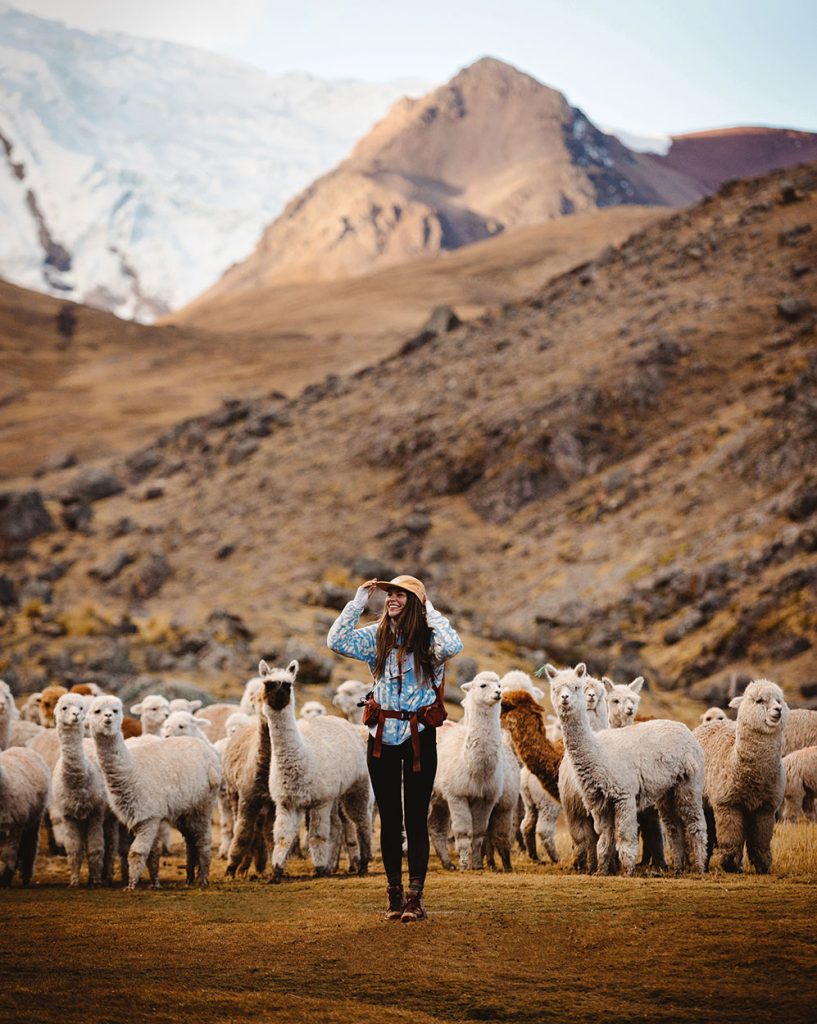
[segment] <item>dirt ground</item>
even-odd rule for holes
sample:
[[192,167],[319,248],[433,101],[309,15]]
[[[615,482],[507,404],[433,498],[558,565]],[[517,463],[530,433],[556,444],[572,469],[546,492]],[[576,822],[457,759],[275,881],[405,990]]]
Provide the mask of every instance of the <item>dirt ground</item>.
[[214,884],[206,891],[183,888],[181,858],[162,861],[163,892],[69,891],[63,860],[40,857],[36,887],[0,893],[0,1020],[21,1024],[164,1021],[388,1022],[508,1021],[654,1022],[658,1021],[813,1022],[817,1013],[817,932],[817,824],[779,827],[775,842],[775,874],[727,876],[715,870],[706,878],[641,877],[603,879],[573,875],[565,867],[533,865],[517,856],[514,874],[443,873],[433,861],[427,885],[428,923],[411,926],[381,922],[385,883],[379,861],[369,878],[310,879],[305,862],[290,862],[290,879],[275,888],[260,881],[224,881],[223,862],[213,861]]

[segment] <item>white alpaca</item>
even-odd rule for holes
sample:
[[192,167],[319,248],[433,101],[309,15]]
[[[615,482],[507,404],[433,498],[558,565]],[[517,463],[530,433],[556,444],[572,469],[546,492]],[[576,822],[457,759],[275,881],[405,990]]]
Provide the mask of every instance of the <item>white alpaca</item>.
[[783,805],[780,814],[781,820],[788,822],[796,822],[802,812],[808,820],[814,820],[816,807],[815,802],[817,795],[817,745],[796,750],[782,759],[786,779]]
[[88,885],[92,886],[113,881],[113,858],[119,835],[117,823],[109,808],[103,775],[95,757],[93,741],[84,738],[86,714],[91,700],[82,694],[66,693],[59,698],[55,711],[56,729],[61,747],[61,754],[54,768],[49,809],[52,820],[60,822],[68,860],[71,887],[79,886],[83,853],[88,857]]
[[700,724],[706,724],[712,721],[728,720],[728,717],[723,709],[716,707],[710,707],[700,715]]
[[259,665],[259,675],[263,681],[261,709],[268,726],[271,742],[269,790],[276,807],[272,861],[273,881],[280,881],[290,851],[297,837],[302,812],[309,811],[308,839],[310,855],[317,875],[327,874],[335,860],[332,838],[333,815],[339,814],[347,822],[346,840],[350,861],[349,868],[361,874],[367,873],[371,852],[370,786],[364,750],[355,727],[346,720],[328,715],[301,721],[295,719],[294,684],[299,664],[293,660],[285,670],[271,669],[263,660]]
[[[462,684],[461,688],[466,694],[463,704],[465,715],[460,727],[447,732],[438,749],[438,764],[429,810],[429,829],[431,840],[445,868],[453,867],[448,852],[448,834],[452,828],[461,869],[479,869],[482,865],[485,841],[492,812],[502,796],[505,785],[506,758],[500,719],[501,688],[499,676],[493,672],[481,672],[472,681]],[[491,840],[505,863],[509,856],[510,838],[499,834]]]
[[721,865],[725,871],[734,872],[741,871],[745,844],[750,861],[759,873],[767,873],[771,866],[771,842],[776,813],[783,799],[785,788],[785,774],[782,761],[784,733],[789,712],[782,690],[775,683],[762,679],[749,683],[743,695],[730,701],[730,707],[738,708],[736,721],[717,721],[698,726],[695,731],[706,757],[705,807],[709,829],[708,848],[709,857],[717,844],[722,856]]
[[562,738],[562,732],[558,717],[549,713],[546,716],[546,721],[545,732],[548,740],[553,743]]
[[170,713],[170,702],[163,696],[156,694],[151,694],[144,697],[137,703],[130,707],[130,713],[139,716],[142,729],[142,735],[160,735],[161,728]]
[[169,709],[171,713],[175,711],[186,711],[192,714],[202,707],[202,700],[198,699],[193,700],[182,698],[175,698],[169,701]]
[[523,690],[532,694],[537,702],[541,702],[544,698],[545,694],[541,689],[534,684],[530,676],[526,673],[520,670],[511,670],[501,677],[500,682],[500,686],[502,693],[518,690]]
[[260,713],[260,698],[264,690],[263,680],[260,676],[256,676],[247,681],[240,701],[239,710],[245,714],[252,715]]
[[352,679],[348,679],[339,685],[332,699],[333,705],[339,708],[347,719],[354,724],[360,725],[363,721],[363,707],[358,706],[368,692],[372,689],[374,684]]
[[551,686],[551,698],[560,720],[575,775],[599,837],[598,845],[599,871],[613,873],[616,855],[623,874],[631,874],[636,864],[638,849],[637,810],[657,805],[670,837],[675,869],[704,871],[706,830],[702,802],[704,774],[703,752],[697,740],[682,723],[660,720],[636,724],[626,729],[591,731],[586,705],[586,667],[582,662],[574,668],[560,671],[547,664],[546,670]]
[[817,745],[817,711],[805,709],[795,709],[790,711],[784,732],[783,750],[782,752],[784,757],[796,750],[811,746]]
[[19,710],[21,719],[25,721],[29,721],[38,725],[42,725],[40,710],[40,700],[42,695],[41,691],[28,694],[25,701],[21,706]]
[[641,700],[641,690],[645,679],[641,675],[628,684],[617,684],[607,677],[603,677],[602,681],[606,689],[609,727],[614,729],[626,727],[634,723]]
[[14,873],[19,869],[23,885],[30,885],[36,858],[40,824],[48,801],[50,785],[50,773],[47,766],[39,755],[29,749],[16,747],[0,752],[0,886],[7,887],[11,885]]
[[148,742],[140,746],[128,748],[122,736],[122,703],[117,697],[95,697],[90,707],[89,716],[98,759],[105,779],[109,802],[119,820],[134,833],[129,855],[129,889],[135,888],[147,861],[153,886],[158,886],[158,848],[156,841],[161,823],[166,821],[176,826],[185,838],[187,849],[187,884],[194,883],[197,867],[199,884],[208,885],[211,850],[211,817],[221,781],[221,771],[218,756],[211,746],[191,736]]
[[229,739],[240,729],[245,725],[253,723],[257,715],[248,715],[238,710],[229,716],[225,724],[225,728],[226,734],[225,739]]
[[26,745],[32,737],[42,731],[42,727],[31,721],[22,720],[14,702],[10,688],[5,681],[0,680],[0,750]]
[[307,719],[326,715],[326,708],[318,701],[313,700],[305,702],[301,709],[299,717],[302,718]]
[[588,720],[592,731],[596,732],[609,728],[609,721],[606,690],[605,684],[600,680],[586,674],[585,679],[585,700]]
[[195,718],[200,719],[206,719],[210,724],[208,731],[209,738],[214,741],[226,736],[226,724],[231,715],[240,711],[239,705],[234,703],[214,703],[195,711]]
[[212,742],[207,734],[210,730],[211,726],[209,719],[195,715],[186,711],[175,711],[170,714],[161,727],[160,734],[163,739],[167,739],[173,737],[188,736],[196,738],[211,746]]

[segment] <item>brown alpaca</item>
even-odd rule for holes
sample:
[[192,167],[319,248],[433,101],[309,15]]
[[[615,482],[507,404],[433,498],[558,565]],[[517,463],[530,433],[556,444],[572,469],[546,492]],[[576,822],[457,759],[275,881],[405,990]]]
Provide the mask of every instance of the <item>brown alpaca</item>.
[[239,728],[225,745],[222,757],[224,783],[234,818],[233,835],[228,854],[227,874],[233,876],[238,872],[245,875],[254,859],[256,871],[260,874],[265,870],[272,841],[272,832],[275,816],[275,806],[270,794],[269,779],[271,752],[271,741],[265,718],[259,714],[256,721]]
[[509,731],[519,758],[532,774],[536,776],[553,799],[560,800],[558,784],[559,769],[564,753],[564,744],[561,739],[554,743],[547,738],[545,728],[545,712],[531,693],[525,690],[513,690],[502,693],[501,718],[503,727]]
[[59,698],[68,691],[65,687],[58,685],[50,685],[43,690],[41,694],[40,705],[40,714],[42,725],[48,728],[55,728],[55,724],[54,712]]

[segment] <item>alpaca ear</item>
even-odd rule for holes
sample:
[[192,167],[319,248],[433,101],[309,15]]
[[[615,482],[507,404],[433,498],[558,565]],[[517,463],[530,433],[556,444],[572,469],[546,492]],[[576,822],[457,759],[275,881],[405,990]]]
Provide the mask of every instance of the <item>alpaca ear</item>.
[[471,689],[473,685],[473,681],[470,681],[460,684],[460,688],[462,691],[467,693]]
[[197,710],[202,707],[202,700],[193,700],[188,701],[189,709],[191,714]]
[[299,668],[299,662],[295,659],[290,661],[287,667],[287,672],[292,676],[293,682],[298,674]]
[[629,684],[629,688],[635,693],[639,693],[641,690],[644,683],[644,677],[640,676],[635,679]]
[[611,692],[615,685],[612,680],[605,676],[602,677],[602,682],[607,692]]
[[332,704],[335,706],[340,706],[338,699],[339,694],[335,694],[332,698]]
[[212,721],[206,718],[202,717],[196,717],[196,723],[199,728],[203,728],[205,731],[210,729],[212,726]]
[[548,663],[536,671],[535,675],[540,678],[545,674],[550,681],[554,678],[558,671],[552,664]]
[[259,663],[258,668],[258,673],[263,679],[271,674],[271,670],[269,666],[266,661],[262,659]]
[[737,708],[744,699],[745,695],[740,695],[742,696],[737,696],[731,699],[728,706],[731,708]]
[[575,671],[576,675],[580,678],[584,677],[587,673],[586,663],[580,662],[575,667]]
[[130,707],[130,712],[133,714],[138,716],[141,715],[142,709],[142,703],[140,702]]
[[545,695],[544,692],[539,688],[534,686],[532,689],[533,694],[537,701],[542,701]]

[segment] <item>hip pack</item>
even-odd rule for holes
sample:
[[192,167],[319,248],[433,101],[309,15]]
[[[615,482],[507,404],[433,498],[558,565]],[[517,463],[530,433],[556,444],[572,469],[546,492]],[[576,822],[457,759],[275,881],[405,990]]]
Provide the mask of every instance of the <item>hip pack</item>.
[[361,703],[364,709],[363,722],[368,728],[376,727],[372,756],[379,758],[382,752],[382,737],[386,719],[398,719],[409,722],[413,756],[412,771],[418,773],[421,769],[420,755],[419,726],[438,729],[447,718],[448,714],[444,704],[445,670],[443,666],[443,676],[439,687],[432,683],[435,696],[435,700],[412,711],[384,709],[374,698],[374,690],[370,691]]

